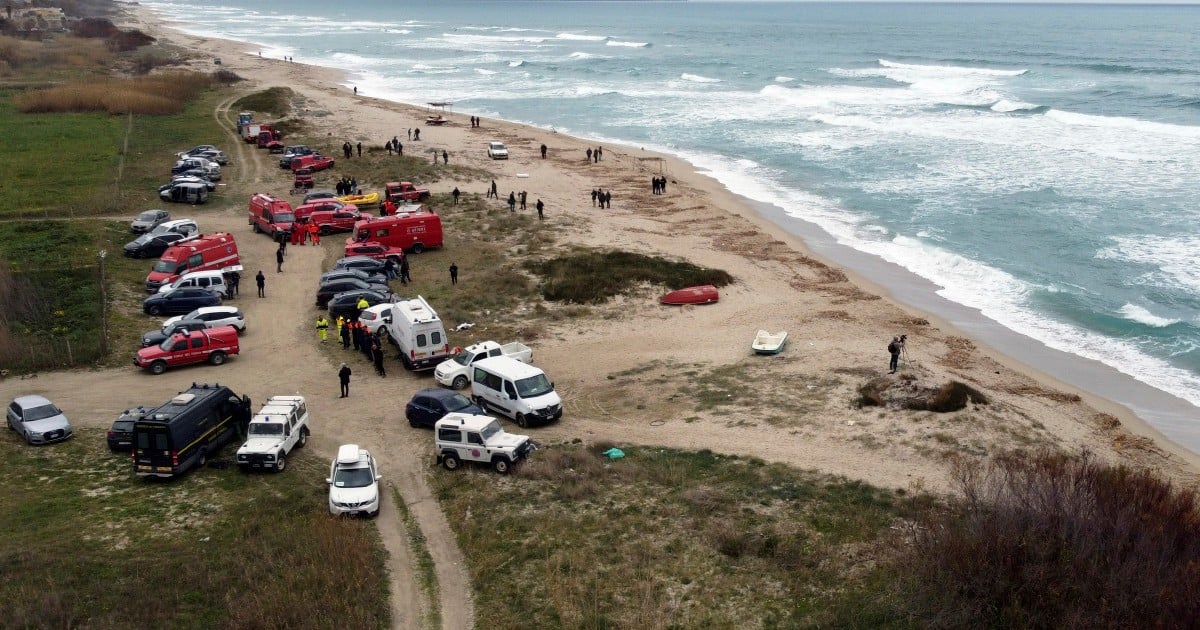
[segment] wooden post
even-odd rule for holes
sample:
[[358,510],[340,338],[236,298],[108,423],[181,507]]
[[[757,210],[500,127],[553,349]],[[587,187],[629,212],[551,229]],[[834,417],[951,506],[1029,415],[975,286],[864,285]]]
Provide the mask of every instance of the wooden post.
[[102,325],[102,333],[100,341],[101,358],[106,360],[108,352],[108,327],[105,272],[106,250],[99,251],[99,296],[101,309]]

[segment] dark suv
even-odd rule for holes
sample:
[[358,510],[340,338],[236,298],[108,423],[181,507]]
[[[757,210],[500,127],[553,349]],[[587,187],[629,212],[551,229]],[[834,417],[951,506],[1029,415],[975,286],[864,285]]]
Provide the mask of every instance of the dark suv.
[[411,427],[432,427],[444,416],[448,413],[454,412],[472,415],[485,415],[484,411],[464,395],[455,391],[439,387],[420,389],[406,405],[406,417]]
[[310,155],[316,151],[305,145],[286,146],[279,160],[279,165],[281,169],[290,169],[292,158],[304,155]]
[[176,241],[185,238],[185,235],[173,232],[145,234],[123,246],[123,253],[127,256],[135,258],[156,258],[160,256]]
[[373,284],[357,278],[347,277],[325,281],[320,285],[316,294],[316,305],[324,309],[334,295],[348,291],[368,289],[386,293],[390,290],[387,284]]
[[133,445],[133,437],[135,420],[150,410],[141,406],[125,410],[121,413],[107,432],[106,439],[109,449],[115,452],[131,450]]

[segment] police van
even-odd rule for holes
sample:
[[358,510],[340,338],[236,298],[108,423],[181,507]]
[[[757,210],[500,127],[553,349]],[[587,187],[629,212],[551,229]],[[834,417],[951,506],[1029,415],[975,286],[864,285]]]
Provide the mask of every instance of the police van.
[[251,416],[250,399],[244,396],[240,397],[229,388],[218,384],[194,384],[160,406],[147,411],[135,419],[133,440],[134,460],[134,472],[139,476],[171,477],[182,474],[191,468],[204,466],[208,458],[224,444],[245,433]]

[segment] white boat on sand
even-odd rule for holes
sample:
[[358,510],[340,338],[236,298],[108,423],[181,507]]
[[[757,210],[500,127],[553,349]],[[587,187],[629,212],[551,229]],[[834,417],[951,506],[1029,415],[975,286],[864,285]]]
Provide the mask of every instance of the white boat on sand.
[[770,355],[777,354],[783,350],[786,343],[788,333],[785,331],[774,333],[764,330],[759,330],[756,335],[752,344],[752,348],[756,354]]

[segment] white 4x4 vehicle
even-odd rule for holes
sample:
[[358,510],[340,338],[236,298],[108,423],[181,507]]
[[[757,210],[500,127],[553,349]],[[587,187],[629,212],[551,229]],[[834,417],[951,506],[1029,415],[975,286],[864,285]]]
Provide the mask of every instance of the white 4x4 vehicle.
[[338,515],[342,514],[376,516],[380,509],[379,481],[383,478],[378,473],[375,460],[366,449],[361,449],[355,444],[341,445],[331,465],[330,477],[325,480],[329,487],[328,505],[331,514]]
[[277,472],[282,472],[286,466],[286,457],[295,448],[303,447],[307,442],[309,435],[308,415],[305,399],[299,396],[274,396],[268,400],[250,422],[247,431],[247,440],[238,450],[236,456],[237,465],[244,470],[255,468],[272,468]]
[[538,447],[527,436],[506,433],[497,420],[488,416],[457,413],[449,413],[435,423],[435,444],[438,462],[449,470],[457,470],[463,461],[472,461],[490,464],[497,473],[506,474],[517,463]]

